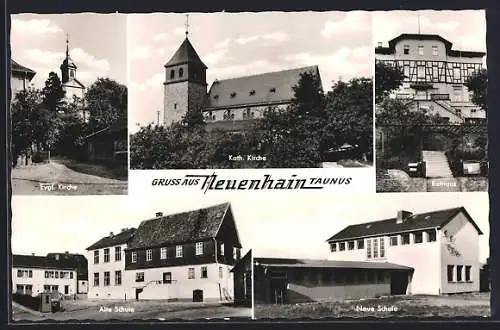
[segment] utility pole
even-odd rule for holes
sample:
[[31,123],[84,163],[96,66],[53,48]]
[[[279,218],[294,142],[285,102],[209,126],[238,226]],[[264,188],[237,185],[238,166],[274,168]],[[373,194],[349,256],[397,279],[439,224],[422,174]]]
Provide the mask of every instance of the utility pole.
[[160,111],[157,111],[157,126],[159,126]]

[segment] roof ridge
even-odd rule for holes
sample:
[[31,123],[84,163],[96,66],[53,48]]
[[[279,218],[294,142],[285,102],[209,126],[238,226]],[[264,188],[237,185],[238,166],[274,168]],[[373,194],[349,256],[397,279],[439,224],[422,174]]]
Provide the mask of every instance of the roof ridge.
[[289,69],[279,70],[266,72],[255,74],[248,75],[236,77],[221,79],[219,79],[215,78],[212,84],[212,85],[216,82],[223,82],[231,80],[244,79],[244,78],[260,76],[267,75],[275,73],[279,73],[291,71],[295,71],[303,69],[309,69],[318,68],[318,65],[311,65],[309,66],[305,66],[297,67]]
[[198,208],[185,211],[178,212],[167,214],[165,214],[161,216],[148,219],[142,220],[139,226],[143,224],[144,223],[154,220],[166,218],[179,215],[190,213],[198,211],[205,210],[217,207],[224,205],[226,205],[226,209],[230,204],[230,202],[227,202],[223,203],[215,204],[211,206]]

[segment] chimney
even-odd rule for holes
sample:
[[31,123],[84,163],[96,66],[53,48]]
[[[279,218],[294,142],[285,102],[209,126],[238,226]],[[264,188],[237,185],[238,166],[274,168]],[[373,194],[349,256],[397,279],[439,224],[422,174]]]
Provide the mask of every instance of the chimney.
[[396,222],[398,224],[400,224],[407,220],[412,214],[412,212],[407,211],[403,210],[399,210],[397,213],[397,217]]
[[163,216],[163,212],[157,212],[156,215],[156,217],[160,217]]
[[382,42],[378,42],[377,45],[377,47],[380,47],[378,48],[382,47]]
[[68,255],[69,253],[69,251],[65,251],[65,254]]
[[35,253],[31,253],[32,256],[35,256]]
[[113,237],[114,236],[113,232],[110,232],[109,237]]

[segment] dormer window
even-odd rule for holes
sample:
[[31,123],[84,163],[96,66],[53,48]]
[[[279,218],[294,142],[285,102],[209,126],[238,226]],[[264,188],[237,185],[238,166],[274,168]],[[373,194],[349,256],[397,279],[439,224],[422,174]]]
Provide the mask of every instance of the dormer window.
[[249,93],[250,97],[251,96],[255,95],[255,90],[251,90]]
[[216,101],[219,97],[219,95],[214,95],[213,99],[214,98]]
[[404,45],[403,49],[403,53],[406,55],[408,55],[410,51],[410,46],[408,45]]
[[271,88],[270,91],[271,93],[275,93],[276,92],[276,88]]
[[175,75],[175,74],[174,70],[171,70],[170,73],[170,79],[174,79]]
[[182,245],[177,245],[176,248],[176,258],[181,258],[183,256],[183,252]]
[[232,92],[230,95],[231,98],[234,98],[236,96],[236,92]]

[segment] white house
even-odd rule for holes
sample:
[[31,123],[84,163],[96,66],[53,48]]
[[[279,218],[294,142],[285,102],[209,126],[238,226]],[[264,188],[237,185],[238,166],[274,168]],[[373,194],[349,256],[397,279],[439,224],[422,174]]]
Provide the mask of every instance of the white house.
[[482,232],[463,206],[456,208],[416,214],[406,211],[398,211],[396,218],[372,222],[350,225],[327,240],[330,246],[329,260],[341,261],[386,262],[413,268],[413,272],[406,277],[392,278],[391,286],[400,288],[403,294],[443,294],[479,291],[479,274],[480,270],[479,253],[479,236]]
[[392,94],[395,98],[407,99],[411,108],[416,109],[424,109],[432,113],[438,113],[442,118],[446,119],[451,123],[460,123],[465,121],[480,120],[486,117],[485,111],[471,102],[469,91],[464,84],[469,76],[482,69],[483,57],[487,54],[483,52],[456,50],[452,49],[452,43],[439,35],[427,34],[402,34],[388,42],[388,48],[381,43],[375,49],[375,56],[376,60],[400,69],[405,76],[402,86]]
[[[116,235],[111,235],[102,239],[88,248],[90,285],[89,298],[109,299],[158,299],[174,301],[233,301],[233,275],[230,271],[240,257],[240,242],[230,206],[226,203],[207,208],[165,216],[160,212],[152,219],[142,221],[136,230],[128,230]],[[119,246],[120,260],[112,259]]]
[[44,256],[28,255],[12,255],[12,293],[19,293],[33,296],[37,296],[41,293],[46,292],[58,292],[64,295],[72,295],[77,293],[77,268],[69,266],[62,260],[52,260]]

